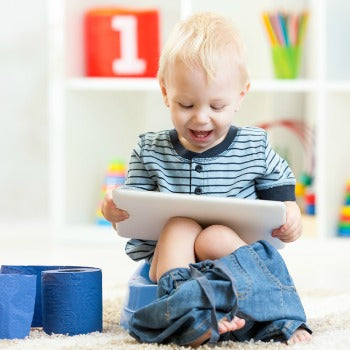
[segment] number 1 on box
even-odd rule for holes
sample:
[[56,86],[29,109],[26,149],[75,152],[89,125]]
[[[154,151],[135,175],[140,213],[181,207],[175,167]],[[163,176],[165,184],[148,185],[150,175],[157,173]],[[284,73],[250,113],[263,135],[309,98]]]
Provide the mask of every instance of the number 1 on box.
[[138,40],[137,33],[137,17],[130,15],[124,15],[122,16],[114,16],[111,21],[111,26],[113,30],[120,32],[120,58],[114,60],[112,64],[114,74],[141,74],[145,72],[146,68],[146,61],[137,57]]

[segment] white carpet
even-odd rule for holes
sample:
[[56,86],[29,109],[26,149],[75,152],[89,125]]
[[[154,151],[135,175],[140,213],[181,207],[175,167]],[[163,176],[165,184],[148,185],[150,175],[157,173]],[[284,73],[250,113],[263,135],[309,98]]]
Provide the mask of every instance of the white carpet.
[[[288,348],[294,349],[333,350],[350,350],[350,240],[333,239],[324,241],[312,240],[302,240],[285,248],[282,252],[299,292],[308,318],[308,322],[314,333],[312,341],[308,344],[297,344]],[[49,336],[39,329],[32,330],[29,337],[23,340],[0,340],[0,349],[13,350],[21,349],[26,350],[80,350],[100,349],[107,350],[123,350],[146,349],[152,350],[167,349],[186,349],[174,345],[160,346],[153,344],[139,344],[124,331],[119,325],[120,312],[125,294],[126,283],[130,275],[135,269],[135,265],[129,265],[121,246],[118,252],[114,246],[101,249],[95,246],[85,251],[82,247],[65,248],[57,252],[57,256],[51,254],[53,262],[59,261],[59,257],[65,262],[71,264],[91,265],[103,268],[104,274],[104,332],[70,337],[61,335]],[[214,347],[203,346],[198,349],[232,349],[243,350],[288,349],[287,345],[280,343],[239,343],[227,342]],[[33,256],[25,257],[29,251],[25,248],[18,253],[18,258],[14,259],[11,247],[0,247],[0,255],[5,263],[33,263]],[[52,262],[45,255],[42,259],[43,263]],[[41,262],[36,253],[34,261]],[[77,251],[81,252],[78,260]],[[20,248],[16,247],[17,253]]]
[[[104,301],[104,332],[70,337],[59,335],[49,336],[39,329],[32,330],[29,337],[24,340],[0,340],[0,349],[13,350],[17,349],[34,350],[47,349],[51,350],[60,349],[64,350],[115,349],[127,350],[140,349],[185,349],[174,345],[161,346],[148,344],[139,344],[124,331],[119,325],[119,320],[123,299],[124,287],[116,287],[107,292],[110,299]],[[308,316],[309,324],[315,333],[310,344],[297,344],[289,348],[296,349],[335,350],[350,350],[350,293],[337,294],[333,292],[318,291],[310,293],[300,293]],[[198,349],[237,349],[241,350],[262,349],[287,349],[287,345],[280,343],[259,343],[250,342],[242,343],[226,342],[213,347],[206,345]]]

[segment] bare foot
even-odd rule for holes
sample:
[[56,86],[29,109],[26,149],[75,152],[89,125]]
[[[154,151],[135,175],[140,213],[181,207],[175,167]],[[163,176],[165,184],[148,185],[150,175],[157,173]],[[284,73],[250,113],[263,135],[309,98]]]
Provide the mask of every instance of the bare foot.
[[309,332],[302,328],[300,328],[296,330],[287,342],[288,345],[293,345],[300,342],[308,342],[312,339],[312,335]]
[[[230,321],[226,320],[228,319],[223,319],[219,321],[218,326],[219,334],[225,334],[223,333],[234,331],[243,328],[245,324],[245,320],[237,317],[233,317],[235,318]],[[190,346],[195,348],[199,346],[205,342],[206,340],[210,338],[211,334],[211,329],[208,330],[208,331],[199,338],[190,344],[187,344]]]

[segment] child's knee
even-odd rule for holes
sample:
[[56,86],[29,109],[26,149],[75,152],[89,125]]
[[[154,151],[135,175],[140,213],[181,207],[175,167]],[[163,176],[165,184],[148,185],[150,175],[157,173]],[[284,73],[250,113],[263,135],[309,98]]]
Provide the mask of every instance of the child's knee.
[[198,260],[211,259],[212,260],[220,258],[231,253],[240,247],[246,244],[233,230],[226,226],[220,225],[212,225],[203,230],[198,236],[195,242],[195,254]]
[[173,232],[177,235],[182,235],[180,234],[188,235],[188,237],[193,236],[194,238],[202,231],[202,227],[194,220],[189,218],[183,217],[171,217],[166,223],[161,233],[170,234]]

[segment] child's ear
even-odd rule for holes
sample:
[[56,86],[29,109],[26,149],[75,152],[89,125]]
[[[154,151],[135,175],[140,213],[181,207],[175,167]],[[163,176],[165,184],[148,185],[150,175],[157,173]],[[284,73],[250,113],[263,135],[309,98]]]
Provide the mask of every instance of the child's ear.
[[240,92],[238,101],[237,110],[238,110],[244,98],[248,92],[250,88],[250,83],[248,82],[247,84],[241,92]]
[[167,92],[165,85],[164,80],[160,80],[159,82],[161,90],[161,91],[165,105],[168,107],[169,107],[169,103],[168,99]]

